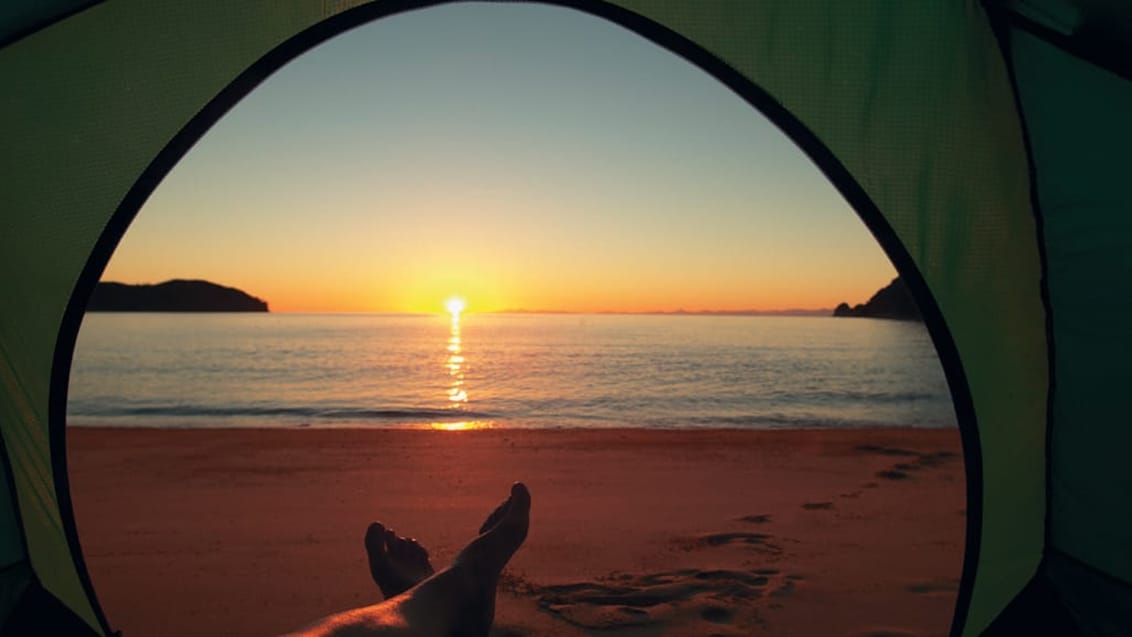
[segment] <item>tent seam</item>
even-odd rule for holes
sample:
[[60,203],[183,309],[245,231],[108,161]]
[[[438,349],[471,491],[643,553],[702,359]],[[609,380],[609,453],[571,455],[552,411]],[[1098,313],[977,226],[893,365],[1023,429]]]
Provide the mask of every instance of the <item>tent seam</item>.
[[1045,237],[1045,218],[1040,201],[1036,165],[1027,121],[1023,107],[1014,67],[1010,18],[1001,12],[988,7],[987,11],[1007,69],[1014,104],[1022,133],[1028,171],[1030,203],[1035,222],[1035,237],[1037,244],[1041,274],[1039,282],[1040,295],[1045,313],[1045,325],[1047,345],[1047,377],[1045,451],[1045,504],[1043,554],[1040,570],[1052,545],[1053,434],[1055,426],[1054,410],[1056,389],[1056,342],[1054,328],[1055,318],[1050,294],[1048,260]]

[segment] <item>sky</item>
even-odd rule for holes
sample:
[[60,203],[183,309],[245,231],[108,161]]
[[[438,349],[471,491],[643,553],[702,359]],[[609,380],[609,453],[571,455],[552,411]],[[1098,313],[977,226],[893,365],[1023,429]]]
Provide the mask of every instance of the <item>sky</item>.
[[246,290],[282,312],[443,312],[446,298],[464,297],[468,311],[539,310],[589,312],[818,309],[865,301],[896,272],[858,217],[809,159],[760,113],[698,67],[623,28],[575,10],[537,5],[473,3],[429,8],[384,18],[333,38],[282,67],[222,118],[175,167],[142,208],[102,276],[107,282],[154,283],[173,278],[205,279]]

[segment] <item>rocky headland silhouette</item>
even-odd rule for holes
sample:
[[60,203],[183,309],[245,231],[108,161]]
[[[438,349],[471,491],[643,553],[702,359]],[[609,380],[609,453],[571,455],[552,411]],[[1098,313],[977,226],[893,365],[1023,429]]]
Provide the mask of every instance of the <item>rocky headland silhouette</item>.
[[880,318],[904,320],[922,320],[921,314],[906,285],[898,276],[888,285],[878,291],[866,303],[850,306],[843,302],[834,309],[833,317],[851,317]]
[[208,281],[175,279],[156,284],[126,284],[114,282],[101,282],[97,284],[87,307],[87,311],[124,312],[269,312],[268,303],[236,288],[222,286]]

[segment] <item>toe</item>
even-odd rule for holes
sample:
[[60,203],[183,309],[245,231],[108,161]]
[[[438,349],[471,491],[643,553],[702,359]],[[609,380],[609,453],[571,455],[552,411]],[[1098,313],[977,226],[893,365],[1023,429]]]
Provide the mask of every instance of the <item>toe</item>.
[[429,555],[427,549],[414,539],[410,539],[408,547],[410,554],[414,561],[421,563],[428,563]]
[[387,547],[388,545],[390,555],[399,559],[404,557],[406,553],[407,541],[403,538],[394,536],[391,540],[387,541]]
[[386,553],[384,538],[386,531],[382,524],[375,522],[368,526],[365,536],[364,544],[367,551],[372,557],[383,555]]
[[512,485],[511,492],[510,501],[512,505],[509,509],[508,516],[516,515],[527,516],[529,513],[531,502],[530,492],[522,482],[517,482]]
[[512,484],[510,496],[491,513],[480,528],[480,534],[485,533],[500,523],[507,516],[528,516],[530,507],[530,495],[526,486],[520,482]]
[[485,520],[479,529],[479,533],[481,534],[485,533],[498,524],[500,520],[502,520],[509,507],[511,500],[509,497],[508,499],[494,509]]
[[372,522],[367,528],[365,536],[368,544],[371,538],[378,539],[384,534],[386,530],[380,522]]
[[514,553],[525,541],[529,526],[529,516],[531,501],[529,492],[523,483],[516,483],[512,488],[510,497],[488,518],[500,518],[490,528],[472,541],[457,557],[457,562],[466,564],[477,572],[498,573]]

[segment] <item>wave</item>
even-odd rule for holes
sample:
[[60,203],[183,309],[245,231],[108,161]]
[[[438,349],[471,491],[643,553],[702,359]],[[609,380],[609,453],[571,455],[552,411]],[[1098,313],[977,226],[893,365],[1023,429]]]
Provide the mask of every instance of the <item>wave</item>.
[[947,399],[947,397],[925,392],[907,391],[874,391],[859,389],[820,389],[818,390],[801,390],[768,392],[766,397],[773,400],[794,403],[802,403],[855,402],[875,404],[897,404],[911,402]]
[[949,420],[927,421],[906,417],[895,419],[880,419],[808,416],[769,415],[706,416],[685,418],[678,422],[659,424],[663,428],[706,428],[771,429],[840,429],[902,427],[954,427],[955,423]]
[[183,405],[147,405],[141,406],[106,407],[95,409],[74,408],[68,412],[70,416],[125,417],[167,417],[262,418],[281,417],[333,420],[380,421],[391,421],[492,419],[497,416],[488,412],[468,410],[421,408],[363,408],[296,406],[223,406]]
[[541,409],[508,409],[503,412],[474,410],[413,407],[365,408],[340,406],[192,405],[72,405],[67,415],[81,422],[87,419],[149,419],[156,426],[170,426],[181,420],[193,422],[199,419],[211,418],[224,421],[242,421],[245,426],[277,426],[279,420],[340,426],[420,423],[425,422],[494,421],[496,426],[522,428],[595,428],[629,426],[650,429],[688,429],[865,428],[900,426],[925,427],[955,427],[952,414],[864,412],[848,413],[837,409],[787,413],[772,411],[759,411],[743,413],[676,413],[682,410],[670,410],[666,413],[633,409],[605,409],[594,412],[546,405]]

